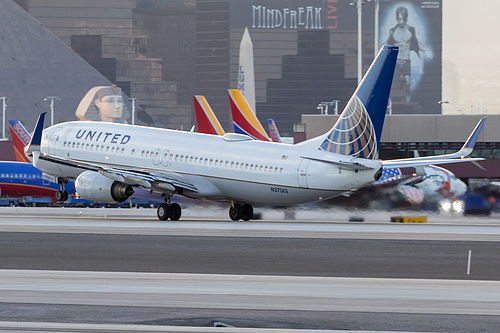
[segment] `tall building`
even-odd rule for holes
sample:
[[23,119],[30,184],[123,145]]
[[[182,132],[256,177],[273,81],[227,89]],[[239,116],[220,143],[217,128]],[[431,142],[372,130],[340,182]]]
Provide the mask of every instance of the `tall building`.
[[[138,113],[139,120],[154,125],[172,128],[180,128],[192,124],[191,107],[187,96],[192,89],[194,75],[188,68],[193,65],[192,56],[194,37],[188,37],[194,33],[194,1],[122,0],[109,0],[104,2],[100,0],[49,2],[42,0],[23,1],[23,7],[44,26],[112,82],[117,84],[130,97],[136,98],[139,106],[146,113]],[[179,31],[181,36],[174,37]]]

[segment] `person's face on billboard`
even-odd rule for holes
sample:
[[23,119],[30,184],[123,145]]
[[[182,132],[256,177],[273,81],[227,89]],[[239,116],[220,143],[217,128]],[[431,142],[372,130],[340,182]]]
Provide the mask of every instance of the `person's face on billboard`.
[[402,13],[398,13],[397,16],[397,21],[398,25],[400,28],[404,28],[406,24],[406,21],[403,16]]

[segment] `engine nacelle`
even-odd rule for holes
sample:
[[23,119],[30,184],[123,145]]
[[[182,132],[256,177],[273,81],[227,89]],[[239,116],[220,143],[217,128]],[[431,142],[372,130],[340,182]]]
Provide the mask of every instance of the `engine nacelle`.
[[75,189],[79,196],[86,199],[104,203],[108,203],[123,202],[134,193],[134,192],[131,186],[111,179],[93,171],[85,171],[76,178],[75,185]]

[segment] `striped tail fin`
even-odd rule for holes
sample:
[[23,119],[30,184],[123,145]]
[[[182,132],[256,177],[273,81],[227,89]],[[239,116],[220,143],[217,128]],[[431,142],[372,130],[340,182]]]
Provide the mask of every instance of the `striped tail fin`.
[[279,132],[275,123],[273,119],[268,119],[268,124],[269,130],[271,137],[272,142],[282,143],[281,138]]
[[338,120],[319,147],[320,150],[346,155],[370,159],[378,159],[378,149],[387,108],[388,100],[393,78],[398,51],[398,47],[385,45],[382,48],[366,73]]
[[17,162],[25,162],[29,163],[30,162],[26,156],[24,152],[24,148],[28,145],[31,139],[31,136],[19,120],[9,120],[9,127],[12,139],[15,154]]
[[257,140],[267,141],[271,141],[261,124],[248,104],[245,98],[238,89],[229,89],[228,91],[234,127],[235,133],[245,134]]
[[200,133],[218,135],[224,135],[225,132],[207,101],[205,97],[201,95],[194,95],[193,99],[195,107],[196,116],[198,127],[198,132]]

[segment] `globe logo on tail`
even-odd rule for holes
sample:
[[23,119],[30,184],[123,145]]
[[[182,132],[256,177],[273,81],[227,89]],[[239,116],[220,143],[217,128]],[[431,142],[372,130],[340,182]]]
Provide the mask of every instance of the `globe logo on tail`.
[[365,107],[358,97],[354,95],[326,138],[319,149],[330,152],[350,156],[371,159],[378,159],[378,150],[375,130],[371,120]]

